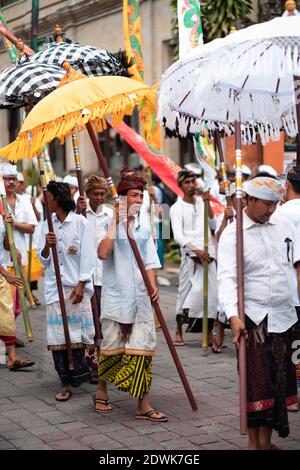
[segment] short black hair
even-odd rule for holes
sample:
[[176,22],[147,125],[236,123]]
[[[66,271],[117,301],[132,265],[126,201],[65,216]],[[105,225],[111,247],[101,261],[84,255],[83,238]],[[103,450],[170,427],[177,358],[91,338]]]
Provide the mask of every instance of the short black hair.
[[300,180],[298,181],[292,180],[288,180],[292,187],[295,193],[299,194],[300,196]]
[[64,212],[68,213],[71,211],[75,211],[76,205],[74,201],[71,196],[70,185],[67,183],[60,182],[50,181],[47,186],[47,191],[49,191],[55,198],[56,199],[59,206]]

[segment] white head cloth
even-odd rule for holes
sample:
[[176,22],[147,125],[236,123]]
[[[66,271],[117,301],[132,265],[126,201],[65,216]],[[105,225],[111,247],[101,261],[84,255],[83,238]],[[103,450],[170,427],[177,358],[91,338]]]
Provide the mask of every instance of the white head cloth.
[[263,200],[277,202],[281,199],[284,191],[284,186],[283,182],[270,177],[258,177],[244,183],[244,191],[250,196]]
[[18,172],[17,171],[17,167],[14,165],[9,164],[11,163],[4,163],[2,164],[0,169],[2,176],[12,176],[17,177]]
[[259,172],[266,172],[270,174],[270,175],[275,177],[277,176],[277,172],[272,166],[268,165],[265,165],[263,164],[259,166],[258,169]]
[[78,181],[77,177],[69,175],[67,175],[63,178],[63,182],[66,183],[70,184],[68,185],[74,186],[78,188]]

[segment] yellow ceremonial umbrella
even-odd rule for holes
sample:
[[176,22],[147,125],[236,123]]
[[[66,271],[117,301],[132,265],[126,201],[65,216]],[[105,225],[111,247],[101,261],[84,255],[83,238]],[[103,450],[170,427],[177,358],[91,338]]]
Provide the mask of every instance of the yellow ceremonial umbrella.
[[[39,154],[44,146],[56,138],[63,138],[71,134],[76,127],[86,127],[97,155],[113,199],[117,199],[118,195],[92,126],[92,122],[100,132],[106,128],[106,118],[110,119],[114,125],[118,125],[125,115],[132,114],[134,107],[144,101],[145,105],[151,107],[154,111],[155,97],[155,87],[151,88],[145,84],[130,78],[115,76],[104,76],[93,78],[78,77],[78,73],[72,82],[55,90],[36,104],[25,120],[16,140],[0,150],[0,156],[4,156],[10,160],[17,160]],[[193,410],[197,410],[197,405],[166,324],[158,302],[151,302],[156,313],[182,382]],[[65,308],[57,255],[55,245],[52,250],[60,302],[70,370],[74,369],[67,319]],[[127,227],[129,241],[149,295],[152,295],[153,289],[135,240]],[[46,208],[49,231],[53,232],[52,218],[47,207],[47,190],[42,168],[40,170]]]
[[113,122],[117,124],[122,120],[125,115],[131,115],[135,106],[145,99],[148,106],[153,107],[155,100],[155,87],[150,87],[138,81],[126,77],[112,76],[101,76],[93,78],[85,78],[73,81],[55,90],[36,104],[26,118],[15,141],[0,150],[0,155],[10,160],[16,161],[28,157],[32,157],[39,153],[44,146],[56,138],[62,139],[66,136],[70,135],[75,127],[85,125],[90,121],[94,122],[99,132],[103,131],[106,127],[105,117],[109,115]]

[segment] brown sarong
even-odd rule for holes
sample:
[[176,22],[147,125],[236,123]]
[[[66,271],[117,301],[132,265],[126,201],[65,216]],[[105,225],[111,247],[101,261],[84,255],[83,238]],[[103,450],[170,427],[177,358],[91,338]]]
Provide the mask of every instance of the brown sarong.
[[247,349],[247,401],[248,423],[249,428],[264,426],[273,428],[278,432],[280,437],[287,437],[289,433],[287,406],[297,402],[297,394],[295,366],[292,362],[292,345],[295,335],[295,329],[293,327],[283,333],[267,333],[267,316],[258,327],[249,317],[246,317],[246,328],[248,332]]

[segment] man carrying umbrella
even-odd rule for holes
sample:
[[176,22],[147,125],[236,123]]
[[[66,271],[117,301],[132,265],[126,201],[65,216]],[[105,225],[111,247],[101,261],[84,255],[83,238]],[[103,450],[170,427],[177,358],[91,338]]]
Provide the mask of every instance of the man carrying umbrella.
[[295,228],[288,220],[274,213],[278,202],[282,196],[283,191],[280,181],[270,177],[258,177],[244,183],[244,188],[248,201],[247,206],[243,213],[245,307],[246,317],[245,325],[238,317],[237,302],[236,257],[236,221],[227,226],[220,238],[218,254],[218,277],[219,299],[230,322],[233,335],[233,341],[238,347],[240,335],[247,331],[247,400],[249,449],[256,450],[271,449],[271,435],[273,429],[277,430],[281,438],[289,435],[287,405],[297,402],[295,367],[292,362],[292,345],[297,318],[292,295],[294,282],[293,251],[292,247],[295,240]]
[[99,360],[99,382],[95,401],[96,411],[100,413],[110,412],[112,408],[108,398],[107,387],[107,382],[113,383],[118,389],[128,392],[130,396],[138,398],[138,405],[135,417],[156,422],[164,422],[168,419],[165,414],[152,408],[149,402],[149,395],[152,378],[152,357],[155,351],[156,341],[155,326],[151,304],[143,279],[133,256],[126,233],[134,238],[137,244],[153,289],[151,300],[155,302],[158,298],[158,292],[155,283],[155,275],[154,270],[160,268],[160,264],[152,238],[148,227],[141,225],[138,219],[137,214],[143,202],[143,193],[145,182],[142,178],[136,175],[129,175],[120,181],[116,191],[121,197],[121,201],[108,228],[106,237],[99,243],[98,254],[99,258],[104,260],[103,267],[104,271],[101,304],[101,323],[103,339],[101,346],[101,356]]
[[[181,253],[181,261],[177,302],[176,311],[177,328],[176,333],[175,346],[184,346],[182,331],[182,324],[187,321],[193,326],[189,319],[193,322],[197,319],[202,319],[203,311],[202,305],[203,269],[202,262],[205,260],[209,262],[209,301],[208,305],[209,331],[211,332],[213,328],[214,320],[217,314],[217,286],[215,256],[215,248],[213,243],[211,234],[209,234],[209,253],[204,253],[204,204],[202,198],[195,196],[197,188],[196,175],[192,172],[188,170],[183,170],[178,173],[177,179],[178,185],[184,194],[183,198],[178,200],[171,208],[170,212],[171,222],[175,240],[180,245]],[[213,211],[209,205],[209,224],[211,229],[215,229],[216,220]]]

